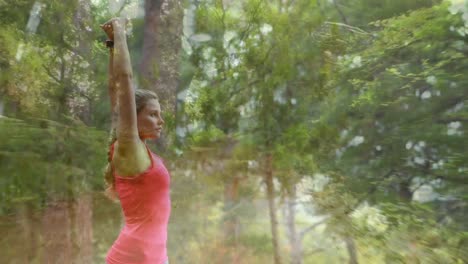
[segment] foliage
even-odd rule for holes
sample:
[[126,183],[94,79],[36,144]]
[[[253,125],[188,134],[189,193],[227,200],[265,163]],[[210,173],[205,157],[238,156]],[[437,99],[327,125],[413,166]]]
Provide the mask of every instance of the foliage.
[[[185,101],[176,118],[168,119],[168,137],[176,135],[183,138],[180,145],[170,147],[179,157],[165,162],[172,174],[173,213],[171,220],[169,245],[172,257],[182,262],[243,263],[269,263],[273,250],[264,193],[265,157],[271,156],[278,212],[286,211],[289,200],[296,201],[296,230],[303,245],[302,257],[305,263],[325,263],[346,262],[354,249],[362,263],[467,263],[467,145],[467,20],[467,1],[399,0],[274,1],[252,0],[234,1],[206,0],[187,3],[194,12],[194,34],[186,38],[185,53],[181,58],[181,76],[178,99]],[[85,191],[102,189],[102,169],[106,162],[106,131],[110,121],[107,94],[107,55],[99,25],[112,15],[103,1],[48,1],[36,31],[29,28],[27,19],[36,1],[0,0],[0,94],[4,117],[0,118],[0,171],[8,177],[0,177],[0,215],[15,213],[16,205],[27,202],[41,208],[53,200],[75,198]],[[118,206],[110,207],[98,214],[96,229],[103,236],[96,240],[98,262],[113,238],[109,229],[118,227]],[[143,19],[133,19],[133,32],[129,44],[135,68],[141,57]],[[290,235],[289,214],[280,216],[281,254],[292,253],[294,245],[286,245]],[[234,224],[238,233],[232,237],[234,244],[225,243],[226,224]],[[311,183],[294,197],[294,188]]]
[[101,168],[105,157],[105,134],[101,132],[79,124],[70,123],[69,125],[61,124],[47,120],[31,120],[25,121],[8,118],[0,118],[1,141],[0,146],[1,151],[0,162],[1,171],[9,177],[2,177],[1,191],[2,201],[0,208],[2,214],[13,212],[15,204],[19,202],[30,201],[38,207],[45,205],[48,200],[65,199],[71,199],[78,196],[81,192],[102,186]]
[[[381,223],[388,225],[388,229],[372,241],[384,241],[385,245],[399,245],[386,251],[387,261],[413,262],[417,260],[430,263],[455,263],[466,260],[466,256],[459,253],[461,244],[449,242],[451,236],[463,240],[458,231],[466,228],[465,221],[449,208],[456,207],[466,215],[466,198],[463,194],[467,183],[465,170],[466,142],[466,128],[462,125],[466,119],[467,80],[463,73],[467,66],[465,37],[450,29],[464,25],[459,16],[453,16],[448,13],[448,4],[444,4],[417,10],[408,14],[371,23],[375,27],[372,39],[366,36],[353,40],[343,54],[336,54],[335,73],[327,84],[334,92],[320,107],[323,111],[320,122],[312,134],[316,136],[315,143],[321,138],[328,138],[329,149],[318,144],[315,152],[321,164],[332,178],[339,184],[343,197],[350,195],[357,199],[349,209],[340,210],[328,209],[334,202],[323,204],[323,209],[334,214],[339,219],[343,214],[348,214],[365,200],[378,208],[384,205],[399,209],[382,211]],[[433,243],[434,229],[444,230],[439,243]],[[361,229],[355,236],[360,239],[373,234],[367,229]],[[417,202],[428,202],[423,213],[417,214]],[[327,195],[320,197],[314,196],[323,201]],[[410,247],[406,248],[403,243],[410,243]]]

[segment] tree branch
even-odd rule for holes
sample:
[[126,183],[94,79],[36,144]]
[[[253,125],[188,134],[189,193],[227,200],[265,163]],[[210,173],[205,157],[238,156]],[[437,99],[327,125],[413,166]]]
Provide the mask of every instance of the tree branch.
[[333,3],[338,12],[342,19],[345,24],[348,24],[347,19],[339,6],[336,0],[333,0]]
[[441,118],[436,120],[437,123],[446,124],[452,122],[458,122],[456,121],[463,122],[468,122],[468,118],[462,117],[449,117],[445,118]]
[[352,26],[345,23],[333,22],[329,21],[325,21],[324,24],[335,25],[344,27],[355,33],[366,35],[370,35],[370,33],[363,30],[357,27]]
[[61,80],[60,80],[52,74],[52,73],[49,68],[44,65],[42,65],[42,66],[45,70],[48,76],[50,77],[58,83],[61,84]]
[[303,238],[306,234],[314,229],[319,226],[326,223],[326,221],[331,217],[327,216],[326,218],[306,228],[299,233],[299,240],[302,240]]

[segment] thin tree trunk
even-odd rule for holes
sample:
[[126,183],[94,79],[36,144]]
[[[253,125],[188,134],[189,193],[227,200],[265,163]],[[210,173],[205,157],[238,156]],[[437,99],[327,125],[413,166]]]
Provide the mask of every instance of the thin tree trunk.
[[225,186],[224,193],[224,215],[223,232],[223,236],[224,244],[226,248],[230,249],[230,256],[225,256],[230,259],[225,261],[229,263],[237,263],[236,259],[238,259],[237,248],[239,237],[239,233],[240,225],[239,218],[236,213],[233,212],[235,208],[239,202],[239,188],[240,178],[235,176],[231,177],[233,178],[227,180],[224,185]]
[[4,101],[3,97],[0,97],[0,117],[2,117],[4,112]]
[[[177,89],[177,94],[175,110],[175,124],[177,133],[176,134],[176,146],[179,147],[183,144],[186,137],[185,133],[187,131],[186,127],[190,121],[186,114],[185,107],[185,100],[184,96],[187,92],[189,88],[193,78],[195,74],[195,70],[186,71],[186,70],[181,72],[181,76],[179,77]],[[182,32],[183,35],[189,37],[196,31],[195,17],[198,6],[198,1],[194,0],[189,0],[186,6],[184,13]]]
[[344,239],[345,241],[349,257],[349,264],[358,264],[358,259],[357,255],[356,246],[353,238],[351,237],[345,237]]
[[295,215],[296,193],[296,187],[297,186],[293,185],[290,190],[289,197],[287,197],[286,208],[286,220],[289,239],[290,243],[291,253],[291,264],[302,264],[302,243],[297,234],[295,224]]
[[411,201],[413,194],[410,187],[410,180],[402,180],[399,184],[398,188],[398,192],[400,199],[406,202]]
[[348,21],[346,17],[340,7],[338,3],[337,4],[337,0],[333,0],[333,3],[338,12],[341,17],[341,18],[345,24],[348,24]]
[[266,162],[265,181],[267,189],[267,196],[269,208],[270,220],[272,237],[272,241],[274,253],[274,264],[282,264],[279,250],[278,235],[278,223],[276,213],[276,209],[274,201],[275,198],[274,189],[272,159],[272,155],[268,154],[266,158]]
[[224,184],[225,188],[224,189],[224,206],[225,216],[223,228],[224,238],[226,244],[232,244],[236,245],[238,239],[238,235],[239,220],[236,214],[235,215],[232,211],[239,201],[238,193],[240,177],[233,177],[232,179]]
[[[74,53],[79,54],[82,58],[86,60],[90,60],[91,54],[91,44],[93,41],[90,32],[86,29],[91,27],[92,22],[91,15],[91,5],[90,0],[77,0],[77,8],[75,12],[73,20],[77,33],[76,37],[78,45],[74,49]],[[82,121],[87,125],[91,125],[92,118],[91,115],[91,105],[92,103],[90,99],[85,97],[86,99],[86,104],[79,108],[77,114]],[[84,91],[85,94],[89,91]]]
[[93,244],[92,209],[92,198],[90,194],[83,194],[76,198],[72,208],[73,212],[73,240],[75,246],[73,254],[74,256],[74,263],[80,264],[81,263],[93,263]]

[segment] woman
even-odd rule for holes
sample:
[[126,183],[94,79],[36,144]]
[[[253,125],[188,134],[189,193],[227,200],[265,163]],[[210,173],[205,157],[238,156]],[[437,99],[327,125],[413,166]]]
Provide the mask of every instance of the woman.
[[135,91],[132,87],[132,72],[125,31],[126,20],[115,18],[101,26],[108,36],[110,49],[109,88],[115,133],[110,145],[108,169],[106,173],[106,180],[108,184],[107,193],[117,198],[120,202],[125,219],[125,224],[117,239],[109,250],[106,257],[106,264],[159,264],[168,263],[166,246],[167,236],[167,226],[171,209],[169,192],[170,176],[161,159],[146,146],[145,139],[159,139],[164,122],[161,116],[161,110],[156,94],[149,91],[139,90]]

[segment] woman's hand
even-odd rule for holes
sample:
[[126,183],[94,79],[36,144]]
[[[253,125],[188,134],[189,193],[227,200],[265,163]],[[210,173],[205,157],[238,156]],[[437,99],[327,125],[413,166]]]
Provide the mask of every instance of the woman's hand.
[[110,20],[101,25],[102,30],[103,29],[107,36],[109,41],[110,40],[113,41],[114,39],[114,34],[113,21],[117,19],[118,18],[114,18]]
[[127,24],[128,24],[129,20],[126,18],[113,18],[101,25],[101,27],[105,32],[107,35],[109,40],[114,41],[114,32],[124,32]]

